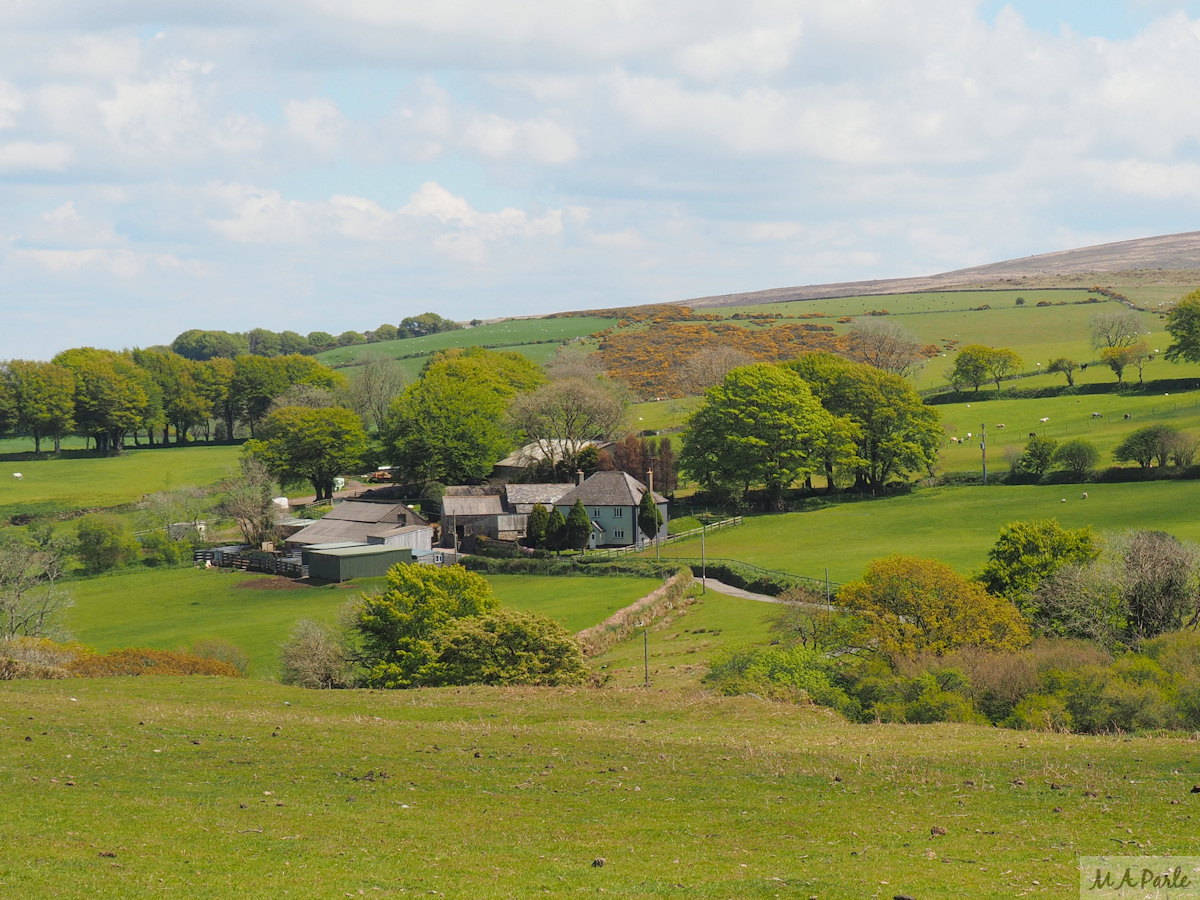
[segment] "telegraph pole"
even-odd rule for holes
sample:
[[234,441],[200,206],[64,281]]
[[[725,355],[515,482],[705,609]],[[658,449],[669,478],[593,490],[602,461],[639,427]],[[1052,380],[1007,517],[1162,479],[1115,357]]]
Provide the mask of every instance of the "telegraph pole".
[[981,422],[981,430],[980,435],[981,441],[980,445],[982,454],[982,481],[983,485],[987,486],[987,457],[986,452],[987,448],[986,441],[986,424]]

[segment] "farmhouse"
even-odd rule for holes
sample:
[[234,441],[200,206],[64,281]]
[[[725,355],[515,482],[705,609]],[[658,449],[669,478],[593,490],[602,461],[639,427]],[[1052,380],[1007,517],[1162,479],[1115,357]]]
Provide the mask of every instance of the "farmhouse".
[[508,456],[496,463],[492,473],[493,478],[506,481],[525,477],[530,469],[547,460],[556,464],[568,458],[575,458],[584,448],[593,447],[599,450],[611,445],[611,441],[552,439],[547,439],[525,445]]
[[577,499],[582,502],[592,522],[592,530],[587,548],[594,549],[599,547],[641,545],[648,539],[665,536],[668,530],[668,500],[654,491],[652,495],[662,517],[658,535],[644,535],[637,524],[638,508],[648,487],[623,471],[600,471],[585,480],[580,477],[578,484],[556,501],[555,505],[566,518]]

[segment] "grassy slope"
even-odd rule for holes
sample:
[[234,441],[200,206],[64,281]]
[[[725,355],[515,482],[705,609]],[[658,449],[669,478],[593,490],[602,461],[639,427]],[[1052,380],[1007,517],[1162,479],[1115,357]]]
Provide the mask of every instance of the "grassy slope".
[[[1140,484],[1087,484],[1088,500],[1081,499],[1082,488],[1072,485],[964,487],[925,489],[905,495],[870,501],[842,503],[815,511],[748,518],[743,526],[713,533],[705,542],[709,557],[730,557],[810,577],[822,577],[827,565],[832,580],[841,582],[858,577],[869,560],[894,552],[941,559],[966,573],[981,566],[1002,525],[1015,521],[1057,518],[1064,526],[1104,529],[1138,528],[1164,530],[1186,540],[1200,540],[1200,523],[1194,513],[1200,501],[1200,482],[1155,482]],[[699,557],[699,541],[694,539],[662,547],[663,556]]]
[[25,476],[19,482],[6,473],[0,480],[0,521],[20,512],[41,514],[65,510],[120,505],[137,501],[146,493],[158,490],[212,484],[237,469],[240,447],[224,444],[132,450],[117,457],[92,457],[27,460],[10,465]]
[[[543,362],[551,356],[559,343],[587,336],[615,324],[616,319],[585,317],[565,317],[553,319],[513,319],[477,327],[416,338],[339,348],[319,354],[316,358],[327,365],[338,366],[352,365],[370,355],[409,356],[416,354],[426,355],[443,349],[486,345],[519,351],[538,362]],[[412,363],[414,372],[423,364],[423,359],[404,360]],[[554,343],[531,343],[550,340]]]
[[[73,582],[70,587],[76,603],[70,614],[70,629],[81,641],[102,651],[115,647],[142,646],[173,650],[206,638],[223,638],[243,648],[251,657],[253,675],[272,675],[276,669],[278,647],[299,618],[332,622],[340,606],[363,590],[380,586],[382,579],[323,587],[279,587],[282,580],[228,570],[188,569],[135,570]],[[552,578],[537,576],[498,576],[489,579],[502,603],[558,618],[573,632],[584,629],[656,588],[660,582],[647,579],[605,578]]]
[[[426,895],[497,898],[605,893],[617,897],[949,897],[1076,896],[1076,854],[1189,852],[1194,843],[1194,800],[1187,789],[1200,778],[1193,742],[1169,738],[1124,740],[1016,733],[969,726],[851,726],[824,712],[744,698],[716,699],[692,691],[457,689],[410,692],[306,692],[265,683],[148,678],[0,684],[1,882],[10,896],[67,898],[166,895],[249,898]],[[930,837],[934,824],[948,829],[944,837]]]

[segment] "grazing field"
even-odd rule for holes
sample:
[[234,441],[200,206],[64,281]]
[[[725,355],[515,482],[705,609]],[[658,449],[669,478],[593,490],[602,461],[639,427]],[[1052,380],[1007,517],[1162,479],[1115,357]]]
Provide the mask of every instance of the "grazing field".
[[[1012,522],[1056,518],[1066,527],[1094,526],[1097,530],[1142,529],[1163,530],[1185,540],[1200,541],[1200,481],[1164,481],[1133,484],[944,487],[918,490],[908,494],[874,500],[840,502],[815,511],[748,517],[743,526],[721,530],[708,536],[705,549],[709,558],[728,557],[800,575],[822,577],[827,566],[833,581],[842,582],[858,578],[869,560],[895,552],[940,559],[965,573],[981,567],[1002,526]],[[661,547],[663,557],[700,557],[699,540],[691,539]]]
[[547,361],[561,344],[584,337],[616,324],[617,319],[592,317],[564,317],[559,318],[515,319],[421,337],[339,348],[318,354],[316,358],[327,365],[336,367],[353,366],[372,355],[384,355],[402,359],[413,375],[420,370],[426,356],[439,350],[480,346],[520,352],[539,364]]
[[1194,741],[1180,737],[1106,738],[1011,732],[976,726],[850,726],[826,711],[743,698],[717,698],[693,690],[468,688],[398,692],[319,691],[237,680],[140,678],[0,683],[1,882],[9,896],[71,898],[161,895],[212,898],[448,896],[490,898],[557,896],[764,898],[1076,896],[1078,854],[1189,853],[1193,846],[1197,798],[1188,791],[1200,777]]
[[67,454],[60,458],[26,460],[11,465],[24,476],[19,482],[6,472],[0,473],[0,521],[5,521],[17,513],[50,514],[69,510],[116,506],[139,501],[145,492],[208,485],[220,480],[237,469],[241,447],[233,445],[200,445],[192,446],[131,450],[116,457],[74,456]]
[[[250,657],[252,675],[271,676],[277,669],[278,648],[299,618],[333,622],[339,607],[362,591],[382,587],[384,579],[369,579],[341,585],[310,586],[282,578],[226,570],[182,569],[128,569],[111,575],[74,581],[69,585],[76,604],[70,612],[69,627],[76,638],[100,651],[129,646],[174,650],[204,639],[223,638],[244,649]],[[661,582],[650,579],[522,576],[488,576],[500,601],[517,609],[542,613],[561,620],[572,633],[586,628],[658,587]]]

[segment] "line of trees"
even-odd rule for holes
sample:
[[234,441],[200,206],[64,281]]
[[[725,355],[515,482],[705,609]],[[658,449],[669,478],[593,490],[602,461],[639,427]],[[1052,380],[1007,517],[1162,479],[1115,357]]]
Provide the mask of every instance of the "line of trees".
[[364,332],[348,330],[336,335],[323,331],[314,331],[305,336],[289,329],[278,333],[261,327],[245,332],[193,329],[183,332],[172,341],[170,349],[189,360],[202,361],[218,358],[231,359],[248,354],[271,358],[297,354],[310,355],[334,348],[418,337],[461,329],[462,325],[432,312],[404,318],[399,325],[385,323],[372,330]]
[[253,434],[278,396],[298,385],[329,391],[347,389],[345,378],[312,358],[296,354],[271,358],[250,355],[194,361],[169,350],[136,350],[120,352],[84,347],[64,351],[49,362],[13,360],[0,364],[0,432],[32,437],[36,452],[41,452],[43,441],[51,440],[57,453],[63,437],[74,434],[89,438],[100,452],[118,452],[131,435],[136,446],[144,433],[148,444],[168,443],[173,432],[177,444],[201,437],[211,441],[215,425],[224,439],[232,438],[239,421]]

